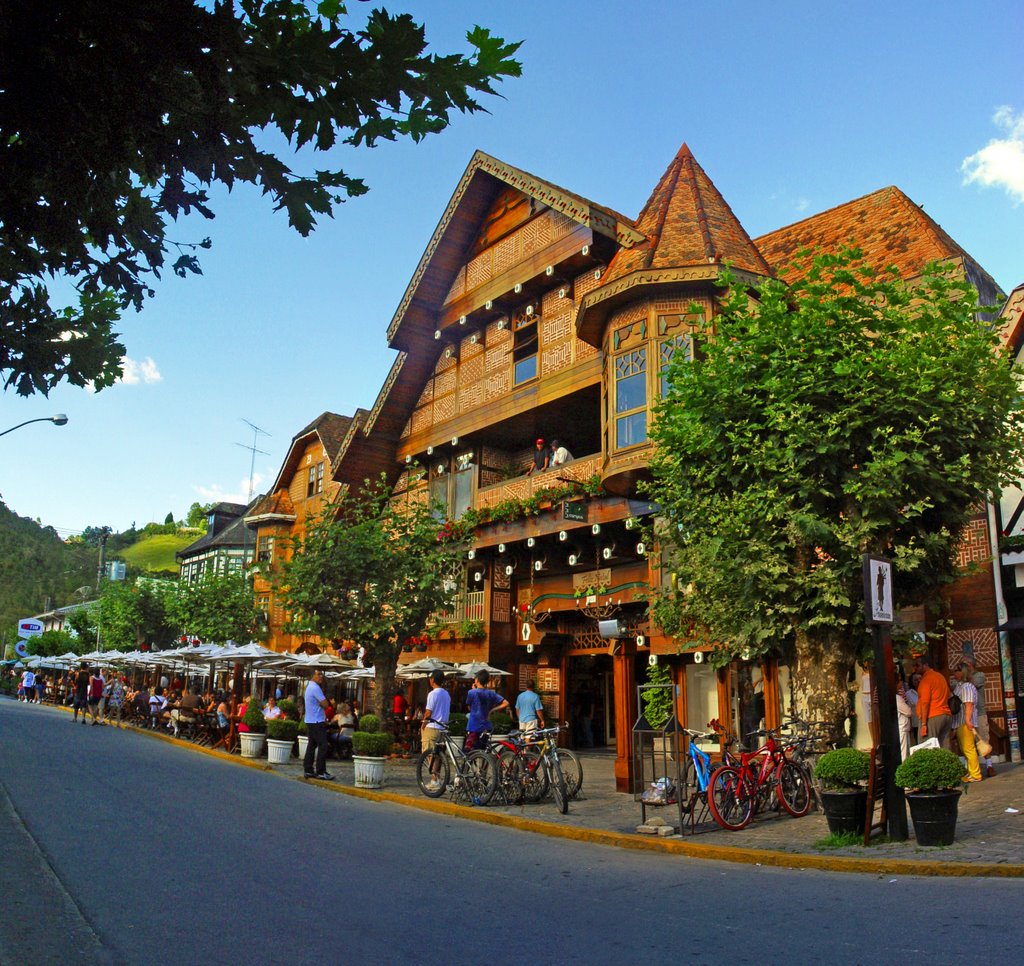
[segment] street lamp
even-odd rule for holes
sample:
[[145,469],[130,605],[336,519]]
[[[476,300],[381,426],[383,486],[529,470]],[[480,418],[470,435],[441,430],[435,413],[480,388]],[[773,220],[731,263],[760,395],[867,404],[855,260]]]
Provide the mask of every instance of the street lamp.
[[65,414],[61,413],[48,417],[42,417],[28,420],[14,426],[7,430],[0,432],[0,437],[26,425],[37,422],[48,421],[60,426],[67,424],[68,418]]

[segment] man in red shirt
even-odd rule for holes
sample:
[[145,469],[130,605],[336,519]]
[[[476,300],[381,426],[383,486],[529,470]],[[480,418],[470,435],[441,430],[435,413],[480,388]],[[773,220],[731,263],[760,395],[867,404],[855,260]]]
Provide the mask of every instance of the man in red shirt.
[[929,657],[923,657],[918,661],[922,677],[918,689],[918,697],[917,712],[920,723],[920,741],[933,737],[937,739],[941,747],[949,748],[952,718],[949,706],[950,689],[948,683],[939,673],[932,669]]

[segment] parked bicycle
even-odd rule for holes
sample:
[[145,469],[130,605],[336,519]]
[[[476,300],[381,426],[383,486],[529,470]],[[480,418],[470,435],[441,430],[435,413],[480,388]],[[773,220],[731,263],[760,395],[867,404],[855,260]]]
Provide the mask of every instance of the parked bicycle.
[[499,762],[499,784],[507,801],[515,805],[523,801],[536,802],[542,800],[550,790],[561,813],[567,813],[569,800],[579,794],[583,780],[582,764],[573,752],[558,747],[556,737],[561,728],[553,727],[529,732],[513,732],[506,738],[491,742],[490,747],[494,750]]
[[803,816],[809,811],[811,803],[810,779],[802,767],[787,758],[774,730],[751,732],[748,737],[762,736],[766,739],[765,744],[752,752],[741,752],[738,757],[729,750],[730,740],[726,744],[723,765],[713,773],[708,801],[710,811],[717,822],[724,828],[735,831],[747,826],[757,811],[780,806],[795,817]]
[[422,793],[430,798],[439,798],[448,792],[454,800],[465,801],[474,805],[486,805],[491,801],[498,784],[498,764],[494,755],[482,749],[464,753],[458,741],[453,738],[446,727],[441,727],[437,740],[433,745],[422,752],[417,762],[416,772],[418,785]]

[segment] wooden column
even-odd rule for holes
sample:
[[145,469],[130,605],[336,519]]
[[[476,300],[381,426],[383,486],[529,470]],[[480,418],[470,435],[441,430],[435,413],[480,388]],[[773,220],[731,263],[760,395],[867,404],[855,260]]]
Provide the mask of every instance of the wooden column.
[[637,717],[635,667],[636,645],[634,637],[615,642],[616,648],[613,658],[613,678],[616,736],[616,755],[615,768],[616,790],[622,792],[631,792],[633,778],[632,729]]

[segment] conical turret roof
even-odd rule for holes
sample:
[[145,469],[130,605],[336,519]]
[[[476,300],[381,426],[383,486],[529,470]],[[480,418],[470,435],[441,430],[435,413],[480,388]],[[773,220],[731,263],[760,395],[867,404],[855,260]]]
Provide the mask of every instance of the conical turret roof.
[[739,269],[762,275],[771,275],[771,270],[719,191],[684,142],[659,181],[636,221],[635,226],[649,238],[648,242],[630,249],[622,249],[614,257],[603,280],[607,284],[638,270],[677,268],[728,262]]

